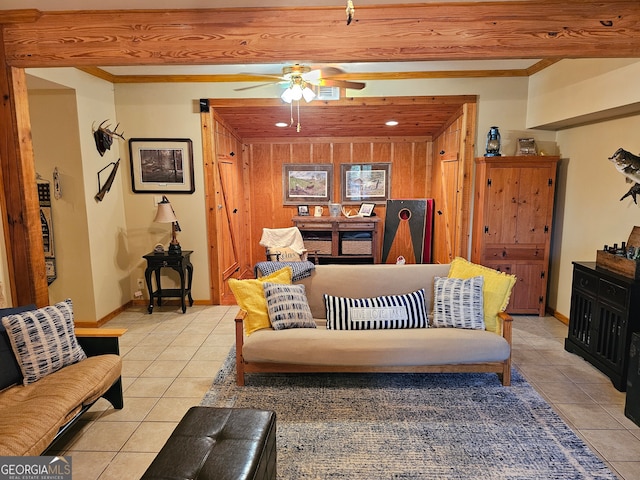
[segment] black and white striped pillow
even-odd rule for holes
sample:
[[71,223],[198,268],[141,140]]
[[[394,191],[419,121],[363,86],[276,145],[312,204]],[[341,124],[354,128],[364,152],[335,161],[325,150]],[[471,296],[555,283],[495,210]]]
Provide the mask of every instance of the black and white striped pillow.
[[24,385],[31,383],[70,364],[76,363],[86,358],[86,354],[77,342],[75,334],[72,304],[71,300],[67,299],[52,306],[11,315],[2,318],[2,322],[8,334],[13,350],[22,372]]
[[432,322],[434,327],[452,327],[485,330],[483,300],[483,289],[484,279],[481,275],[467,279],[462,279],[443,277],[435,277],[434,282],[434,306]]
[[412,293],[368,298],[355,298],[341,297],[324,294],[327,322],[327,329],[345,330],[391,329],[406,328],[425,328],[429,327],[425,304],[425,293],[423,288]]

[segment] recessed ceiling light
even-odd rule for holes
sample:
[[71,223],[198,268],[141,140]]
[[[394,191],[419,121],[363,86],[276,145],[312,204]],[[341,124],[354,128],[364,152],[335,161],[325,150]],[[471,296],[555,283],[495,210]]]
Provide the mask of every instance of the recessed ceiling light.
[[287,123],[283,122],[277,122],[275,125],[275,126],[281,128],[290,126]]
[[400,123],[399,122],[394,120],[390,120],[386,122],[385,125],[390,126],[396,126]]

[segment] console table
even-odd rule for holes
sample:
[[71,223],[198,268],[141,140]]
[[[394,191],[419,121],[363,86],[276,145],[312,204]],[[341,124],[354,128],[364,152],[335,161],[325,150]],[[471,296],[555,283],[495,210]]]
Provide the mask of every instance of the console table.
[[354,217],[348,218],[343,216],[337,217],[323,216],[319,217],[309,216],[296,216],[292,218],[294,226],[298,227],[302,235],[305,246],[310,255],[316,255],[321,262],[336,262],[341,261],[354,263],[358,262],[381,263],[381,256],[378,236],[378,227],[379,217]]
[[640,331],[640,282],[596,266],[595,262],[573,262],[574,266],[568,336],[565,341],[565,349],[582,357],[609,377],[616,389],[623,392],[626,388],[630,346],[632,333]]
[[[165,252],[159,253],[152,252],[143,256],[147,262],[147,267],[145,270],[145,277],[149,294],[149,302],[148,311],[151,315],[154,305],[154,298],[156,298],[158,306],[161,306],[163,298],[181,298],[182,313],[186,313],[186,302],[185,297],[189,298],[189,306],[193,305],[191,290],[193,274],[193,267],[190,261],[190,255],[194,252],[186,250],[184,250],[179,254]],[[180,279],[180,289],[162,289],[160,272],[162,268],[171,268],[179,273]],[[154,292],[152,282],[152,272],[155,276],[157,289]]]

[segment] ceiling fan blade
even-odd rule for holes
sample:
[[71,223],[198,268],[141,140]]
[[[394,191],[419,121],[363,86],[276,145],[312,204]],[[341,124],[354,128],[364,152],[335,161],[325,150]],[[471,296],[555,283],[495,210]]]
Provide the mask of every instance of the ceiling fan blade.
[[356,82],[344,80],[332,79],[320,79],[317,83],[317,85],[322,86],[329,86],[345,88],[353,89],[358,90],[365,88],[366,84],[361,82]]
[[325,66],[327,67],[321,67],[317,69],[314,69],[320,71],[323,77],[326,77],[336,75],[344,74],[346,72],[345,71],[337,67]]
[[335,67],[321,67],[302,74],[301,77],[306,81],[312,83],[317,82],[322,79],[332,76],[346,73],[342,69]]
[[270,85],[274,85],[282,82],[277,81],[273,81],[273,82],[264,83],[256,85],[246,86],[248,87],[235,88],[234,91],[243,91],[262,87]]
[[270,80],[274,81],[279,80],[283,80],[284,78],[283,76],[275,74],[261,74],[246,72],[241,73],[237,74],[241,76],[250,77],[251,81],[266,80]]

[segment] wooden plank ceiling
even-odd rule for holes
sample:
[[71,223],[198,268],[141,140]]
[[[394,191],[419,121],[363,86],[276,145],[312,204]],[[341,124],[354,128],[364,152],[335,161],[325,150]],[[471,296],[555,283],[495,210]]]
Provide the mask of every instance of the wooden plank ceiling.
[[[378,98],[353,98],[334,101],[321,101],[315,100],[309,103],[300,102],[300,106],[284,104],[279,100],[221,100],[211,99],[210,104],[226,123],[236,131],[241,139],[260,138],[284,138],[291,139],[311,137],[325,137],[329,138],[344,137],[401,137],[405,138],[434,137],[454,116],[465,102],[475,102],[475,96],[448,96],[444,97],[400,97]],[[384,123],[388,120],[397,120],[398,126],[388,126]],[[275,126],[278,121],[289,125],[283,128]],[[300,131],[296,128],[300,122]]]

